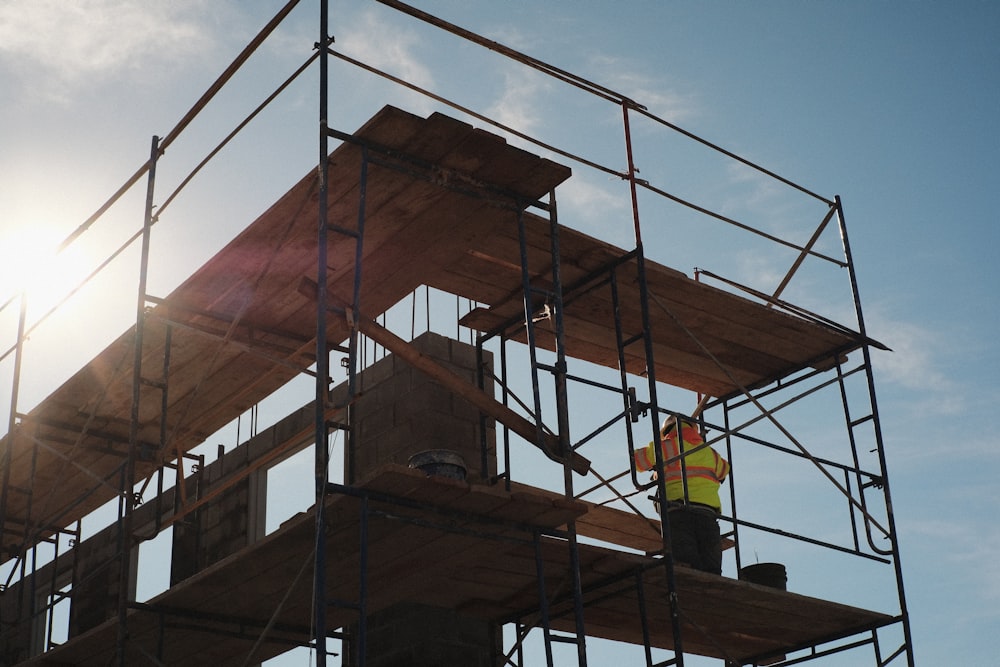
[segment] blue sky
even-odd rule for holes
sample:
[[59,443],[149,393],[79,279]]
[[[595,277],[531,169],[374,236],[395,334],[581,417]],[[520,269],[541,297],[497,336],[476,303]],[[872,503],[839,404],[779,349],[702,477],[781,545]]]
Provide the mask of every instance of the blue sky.
[[[995,629],[1000,619],[1000,493],[996,486],[998,371],[995,250],[1000,234],[991,221],[998,182],[1000,95],[1000,6],[987,1],[939,2],[496,2],[441,0],[416,3],[426,11],[633,97],[651,111],[823,195],[842,196],[869,333],[895,351],[875,356],[876,376],[918,664],[992,665],[1000,646]],[[24,257],[23,229],[49,228],[58,241],[77,227],[146,159],[152,134],[166,134],[282,2],[171,2],[11,0],[0,5],[0,236],[0,262],[9,267]],[[336,48],[553,143],[624,169],[616,112],[582,100],[566,106],[565,90],[371,2],[332,2]],[[315,77],[308,75],[257,120],[249,137],[235,141],[178,200],[159,237],[150,291],[161,296],[204,261],[315,164]],[[159,180],[165,193],[308,54],[315,37],[313,3],[305,0],[288,23],[166,154]],[[644,175],[741,218],[784,229],[810,214],[799,200],[773,192],[746,171],[706,161],[679,144],[650,138],[638,158]],[[128,326],[135,293],[116,291],[127,271],[122,267],[83,296],[87,299],[35,336],[27,361],[34,381],[23,390],[21,409],[29,408]],[[578,172],[560,200],[562,220],[593,235],[626,245],[630,237],[606,176]],[[386,101],[424,115],[436,106],[340,67],[334,69],[331,115],[340,129],[355,129]],[[85,236],[83,252],[121,242],[141,221],[142,186]],[[696,238],[680,263],[657,241],[660,219],[646,218],[651,256],[679,268],[712,267],[717,237]],[[742,279],[767,277],[769,256],[746,257],[728,267]],[[840,315],[844,305],[802,288],[806,303]],[[12,324],[10,310],[0,314],[0,335],[7,349]],[[68,346],[64,333],[83,318],[89,327]],[[5,425],[10,367],[0,365]],[[11,277],[0,268],[4,301]]]

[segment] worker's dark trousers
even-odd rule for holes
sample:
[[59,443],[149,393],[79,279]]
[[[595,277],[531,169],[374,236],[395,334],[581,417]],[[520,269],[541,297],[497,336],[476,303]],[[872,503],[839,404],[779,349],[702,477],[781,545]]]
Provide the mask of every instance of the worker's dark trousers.
[[691,566],[696,569],[717,574],[722,574],[721,536],[716,512],[707,506],[675,505],[671,504],[668,513],[671,547],[675,563]]

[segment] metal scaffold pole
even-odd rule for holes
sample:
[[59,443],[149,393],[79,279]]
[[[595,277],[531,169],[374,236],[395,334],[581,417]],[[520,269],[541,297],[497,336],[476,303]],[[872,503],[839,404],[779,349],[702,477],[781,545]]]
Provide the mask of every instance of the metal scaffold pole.
[[118,546],[119,557],[117,662],[120,667],[125,667],[128,635],[127,621],[130,592],[131,570],[132,522],[136,501],[133,491],[135,483],[135,465],[139,442],[140,405],[142,382],[142,363],[148,267],[149,261],[151,229],[154,222],[153,201],[157,161],[160,153],[160,138],[153,135],[150,151],[142,242],[138,293],[137,297],[134,345],[131,416],[129,430],[129,446],[121,478],[121,486]]
[[[572,444],[570,433],[569,404],[567,389],[567,363],[565,347],[565,333],[563,291],[560,267],[559,227],[555,191],[550,193],[550,208],[549,212],[551,236],[552,278],[555,305],[556,361],[554,371],[556,408],[560,450],[563,460],[563,471],[565,494],[568,499],[574,497],[573,480],[574,471],[571,464]],[[567,525],[567,530],[574,599],[574,613],[578,664],[582,667],[587,665],[586,631],[584,620],[583,596],[580,566],[578,540],[575,521],[571,520]]]
[[[869,400],[872,412],[871,416],[877,453],[879,462],[883,495],[885,500],[887,530],[891,545],[900,609],[900,616],[904,641],[904,645],[900,650],[905,650],[908,667],[914,667],[913,645],[904,589],[902,568],[900,560],[898,539],[891,499],[884,445],[873,377],[870,346],[866,344],[861,347],[865,365]],[[835,198],[835,203],[843,247],[854,299],[859,332],[863,338],[867,340],[867,333],[861,305],[856,273],[841,200],[838,194]]]
[[27,314],[27,291],[21,291],[20,302],[10,404],[10,409],[8,421],[8,439],[0,463],[3,467],[2,489],[0,489],[0,554],[4,551],[2,546],[5,539],[7,524],[7,514],[8,492],[10,484],[10,469],[13,458],[12,454],[16,438],[15,430],[20,381]]
[[315,405],[315,530],[313,631],[315,635],[316,667],[325,667],[327,663],[325,540],[325,502],[329,455],[327,447],[328,435],[325,407],[328,399],[329,353],[327,346],[327,249],[328,215],[327,207],[328,191],[328,82],[329,0],[320,0],[319,71],[319,160],[317,174],[319,180],[318,201],[317,258],[316,365]]
[[[649,312],[649,297],[647,288],[645,262],[638,207],[636,171],[633,156],[628,102],[623,100],[622,105],[624,135],[628,165],[629,184],[632,208],[636,251],[637,280],[642,322],[642,329],[649,397],[651,427],[654,440],[659,438],[659,418],[653,345]],[[681,634],[680,614],[673,558],[670,547],[670,529],[667,517],[667,502],[659,502],[661,533],[664,556],[662,560],[667,584],[667,594],[669,599],[674,653],[674,664],[684,667],[684,652]],[[664,463],[661,447],[654,447],[655,470],[662,470]],[[660,474],[657,481],[658,496],[666,499],[665,475]]]

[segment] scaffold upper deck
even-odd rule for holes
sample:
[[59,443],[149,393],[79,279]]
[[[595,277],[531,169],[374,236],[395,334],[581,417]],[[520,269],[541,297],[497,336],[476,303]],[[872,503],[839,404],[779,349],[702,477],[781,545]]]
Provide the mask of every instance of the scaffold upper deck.
[[[439,113],[423,118],[386,106],[329,156],[329,219],[340,231],[329,239],[329,292],[349,304],[357,261],[353,233],[364,218],[360,307],[368,317],[379,315],[422,284],[477,301],[481,305],[464,319],[465,325],[482,330],[513,323],[513,338],[524,312],[517,218],[524,216],[529,264],[543,273],[550,264],[550,223],[526,210],[571,176],[569,168],[509,145],[502,138]],[[138,406],[137,439],[142,455],[136,463],[138,480],[198,444],[315,362],[315,302],[302,288],[316,273],[317,177],[311,172],[178,288],[150,308],[144,328],[142,363],[144,379],[169,388],[165,416],[166,446],[160,444],[161,395],[146,392]],[[13,489],[34,488],[33,494],[9,493],[4,547],[31,544],[55,528],[71,523],[116,495],[117,475],[126,457],[132,409],[134,329],[125,333],[19,421],[9,475]],[[829,364],[864,342],[857,334],[783,312],[699,282],[674,269],[646,261],[645,276],[652,301],[650,323],[658,380],[711,396],[732,395],[811,365]],[[565,295],[566,347],[568,355],[615,368],[619,362],[610,300],[590,285],[603,269],[620,263],[621,323],[629,336],[642,330],[634,261],[619,249],[560,224],[559,248]],[[348,338],[347,317],[330,316],[328,335],[331,346]],[[626,367],[633,373],[645,372],[643,351],[625,349]],[[359,216],[360,188],[364,187],[364,210]],[[552,344],[540,335],[538,345]]]

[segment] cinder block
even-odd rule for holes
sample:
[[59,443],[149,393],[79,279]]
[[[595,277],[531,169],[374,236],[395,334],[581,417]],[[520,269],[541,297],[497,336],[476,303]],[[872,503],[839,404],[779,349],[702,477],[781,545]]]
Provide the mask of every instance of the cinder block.
[[422,353],[440,360],[450,360],[451,356],[450,339],[434,332],[425,332],[412,341],[412,345]]
[[373,442],[366,447],[357,449],[355,452],[354,468],[356,473],[359,477],[363,477],[366,472],[373,470],[377,467],[380,461],[376,444]]
[[461,396],[453,396],[450,413],[453,417],[474,423],[478,423],[481,415],[480,411],[477,407]]
[[384,409],[384,410],[359,416],[355,426],[355,434],[360,442],[368,442],[373,441],[383,434],[391,430],[394,426],[393,409]]
[[376,386],[396,373],[394,366],[394,358],[390,356],[379,360],[366,368],[359,374],[357,383],[361,390],[365,392],[369,391],[372,387]]
[[413,391],[412,375],[408,372],[388,379],[377,387],[374,391],[374,399],[363,404],[363,410],[375,412],[392,406]]
[[429,414],[452,414],[453,393],[441,385],[435,382],[429,382],[422,385],[419,390],[400,397],[396,409],[396,417],[400,424],[405,421],[419,420]]
[[467,442],[474,436],[477,425],[474,421],[458,418],[449,413],[429,410],[409,420],[409,425],[415,438],[435,437],[443,440],[463,442]]
[[395,458],[396,453],[404,451],[410,448],[413,439],[411,429],[407,426],[394,428],[381,435],[376,442],[377,451],[381,455]]
[[474,369],[476,365],[476,347],[467,343],[454,339],[449,339],[449,353],[448,358],[450,362],[456,366],[465,368]]

